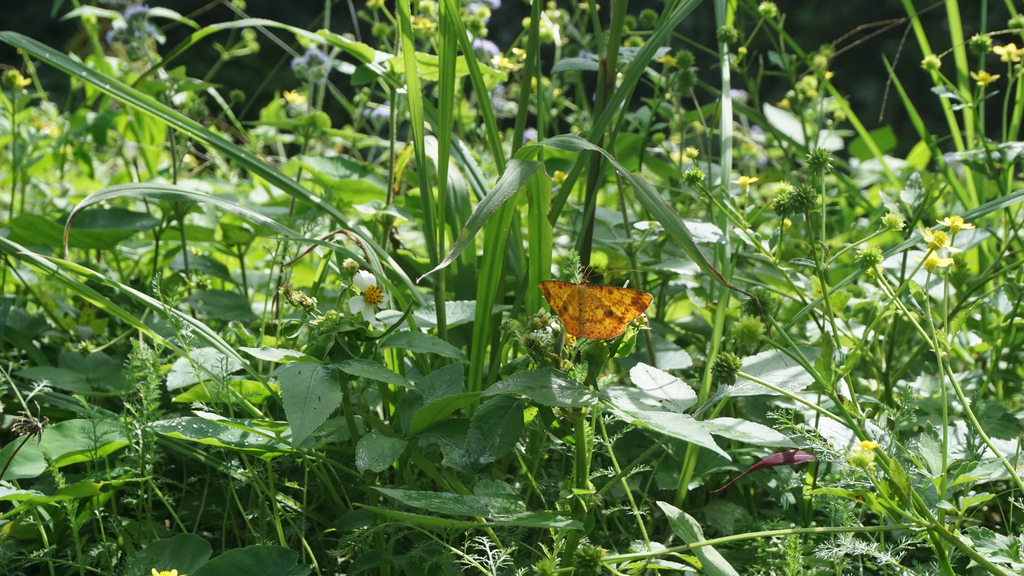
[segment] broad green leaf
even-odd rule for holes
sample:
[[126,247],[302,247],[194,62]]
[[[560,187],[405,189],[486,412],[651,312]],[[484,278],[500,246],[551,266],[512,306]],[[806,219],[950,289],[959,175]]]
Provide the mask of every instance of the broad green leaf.
[[[700,524],[688,514],[666,502],[658,501],[658,505],[665,514],[673,531],[687,544],[696,544],[705,540]],[[690,549],[692,553],[700,560],[703,572],[709,576],[739,576],[739,574],[723,556],[713,546],[701,546]]]
[[535,404],[546,406],[571,407],[583,407],[596,405],[598,401],[597,394],[591,389],[581,384],[562,372],[548,368],[519,373],[495,383],[482,393],[484,398],[500,395],[508,395],[527,398]]
[[736,418],[722,417],[702,421],[701,423],[711,434],[759,446],[776,447],[793,447],[794,445],[791,440],[782,434],[764,425],[746,420]]
[[151,576],[154,568],[158,572],[174,570],[178,570],[179,574],[191,574],[208,561],[212,553],[212,545],[199,535],[186,533],[176,535],[170,538],[155,541],[131,557],[122,576]]
[[664,408],[657,399],[638,389],[618,386],[612,386],[601,391],[606,404],[614,415],[625,422],[638,424],[662,434],[689,442],[713,451],[725,458],[731,460],[728,454],[717,445],[708,430],[699,422],[688,415]]
[[415,331],[404,330],[393,332],[379,342],[380,349],[395,348],[407,350],[416,354],[436,354],[440,356],[454,359],[464,363],[468,363],[468,359],[461,350],[435,336]]
[[255,545],[243,548],[232,549],[205,563],[187,576],[304,576],[310,573],[310,565],[296,565],[298,558],[298,553],[283,547]]
[[[112,419],[69,419],[45,427],[38,445],[31,439],[22,447],[12,465],[20,466],[24,472],[29,472],[35,467],[31,464],[41,458],[50,460],[58,467],[100,459],[126,446],[128,442],[119,423]],[[4,453],[9,449],[12,443],[5,446]]]
[[981,553],[989,560],[995,563],[1020,563],[1022,560],[1020,548],[1021,544],[1018,539],[995,533],[991,529],[983,527],[969,528],[967,533],[977,551]]
[[408,506],[426,509],[432,513],[459,516],[485,517],[489,515],[489,509],[476,498],[447,492],[436,492],[421,490],[406,490],[375,487],[373,488],[388,497]]
[[254,321],[258,318],[253,312],[249,301],[245,296],[237,292],[220,290],[194,291],[185,301],[200,314],[223,322],[237,321],[245,323]]
[[[439,67],[439,60],[437,56],[418,51],[415,53],[417,73],[421,80],[429,82],[437,82],[440,76]],[[488,84],[503,82],[507,81],[507,75],[487,66],[479,68]],[[404,75],[406,70],[406,62],[402,56],[396,56],[386,61],[393,74]],[[462,77],[469,74],[469,67],[465,56],[459,56],[456,61],[455,72],[456,77]]]
[[360,439],[356,447],[355,464],[360,473],[369,470],[376,473],[380,473],[390,467],[401,455],[408,443],[406,440],[386,436],[375,430]]
[[518,491],[510,485],[502,481],[487,479],[480,479],[473,489],[474,496],[486,505],[490,510],[492,516],[506,516],[527,513],[526,505]]
[[279,363],[294,361],[315,362],[315,359],[299,351],[288,349],[263,346],[259,348],[243,347],[239,347],[240,350],[260,360]]
[[[30,438],[23,447],[14,455],[15,451],[25,438],[15,438],[0,450],[0,469],[6,464],[7,468],[2,479],[8,481],[20,479],[34,478],[46,471],[46,464],[44,456],[39,450],[30,448],[33,442]],[[15,459],[10,460],[13,454]]]
[[697,402],[697,395],[690,386],[680,379],[668,373],[641,362],[630,370],[630,380],[641,390],[662,402],[676,412],[683,413]]
[[468,408],[480,401],[481,394],[477,392],[467,392],[451,396],[443,397],[428,403],[416,411],[410,423],[408,432],[409,436],[416,435],[436,423],[446,419],[457,410]]
[[365,359],[349,359],[336,364],[337,368],[351,376],[368,378],[368,379],[407,388],[412,388],[413,386],[408,380],[379,363]]
[[419,380],[416,384],[416,390],[422,394],[423,400],[427,404],[443,398],[460,394],[465,390],[465,383],[464,366],[454,363],[438,369]]
[[573,57],[575,58],[563,58],[557,61],[552,67],[550,73],[554,74],[567,71],[597,71],[599,67],[597,60],[587,58]]
[[[801,391],[813,383],[813,376],[792,358],[778,351],[766,351],[744,359],[742,372],[789,392],[794,393]],[[768,395],[777,395],[777,392],[756,382],[740,377],[735,384],[719,391],[715,396],[716,400],[725,397]],[[799,351],[812,363],[820,354],[820,348],[803,347]]]
[[[204,381],[224,379],[232,373],[242,369],[243,365],[234,358],[228,356],[211,347],[206,347],[190,351],[191,362],[188,357],[180,357],[173,364],[167,378],[167,391],[173,391]],[[194,367],[198,367],[200,372],[198,375]]]
[[171,402],[180,403],[190,403],[199,402],[206,403],[214,401],[219,402],[229,402],[234,403],[238,399],[244,399],[253,404],[261,404],[273,395],[278,386],[265,384],[251,380],[230,380],[224,383],[225,389],[208,381],[194,386],[185,392],[174,397]]
[[[254,455],[261,458],[270,458],[291,451],[290,442],[291,432],[287,430],[283,431],[278,439],[269,431],[261,431],[254,427],[254,420],[218,421],[200,417],[182,417],[155,422],[151,425],[155,431],[166,436],[200,443],[205,445],[221,447]],[[241,428],[232,426],[233,422],[239,424]]]
[[325,422],[329,415],[342,404],[343,396],[337,370],[334,366],[303,362],[285,364],[276,372],[280,382],[280,392],[286,415],[293,432],[292,446],[298,446],[321,425]]
[[477,468],[494,461],[510,452],[519,440],[525,427],[524,422],[524,404],[515,398],[497,397],[482,403],[471,419],[466,441],[467,451]]
[[19,502],[17,509],[21,509],[70,499],[90,498],[101,494],[100,488],[104,485],[87,480],[83,480],[58,490],[52,495],[46,495],[33,490],[20,490],[0,485],[0,501],[14,501]]

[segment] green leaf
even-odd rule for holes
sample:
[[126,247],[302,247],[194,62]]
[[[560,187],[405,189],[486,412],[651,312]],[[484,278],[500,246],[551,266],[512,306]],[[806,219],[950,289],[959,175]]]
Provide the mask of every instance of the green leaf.
[[702,421],[701,423],[711,434],[759,446],[774,447],[794,447],[793,442],[784,435],[768,427],[758,423],[736,418],[722,417]]
[[477,392],[468,392],[438,399],[428,403],[416,411],[410,423],[408,432],[410,436],[418,434],[436,423],[446,419],[457,410],[470,407],[480,401],[481,394]]
[[214,419],[199,417],[181,417],[152,423],[152,428],[158,433],[166,436],[195,442],[206,445],[226,448],[264,458],[270,458],[291,451],[289,443],[292,434],[290,430],[284,430],[277,439],[272,431],[259,429],[254,424],[259,421],[248,419],[240,420]]
[[[897,139],[895,132],[892,127],[888,125],[868,132],[868,136],[874,141],[879,151],[885,153],[896,147]],[[851,155],[863,161],[873,159],[874,155],[870,148],[863,137],[857,137],[849,144],[849,151]]]
[[582,58],[577,57],[573,58],[563,58],[557,61],[552,67],[550,73],[553,74],[566,71],[597,71],[599,67],[598,62],[590,58]]
[[[436,82],[440,76],[439,58],[437,56],[418,51],[415,54],[417,73],[421,80],[429,82]],[[507,75],[492,68],[485,66],[480,68],[488,82],[503,82],[507,81]],[[406,62],[402,56],[396,56],[386,61],[393,73],[404,76],[406,69]],[[455,72],[456,77],[461,77],[470,73],[465,56],[459,56],[456,61]]]
[[683,413],[697,402],[697,395],[690,386],[680,379],[668,373],[640,362],[630,370],[630,380],[641,390],[660,401],[666,406],[679,413]]
[[[211,347],[206,347],[190,351],[191,360],[185,357],[178,358],[172,366],[167,378],[167,390],[171,391],[186,387],[203,381],[224,379],[230,374],[243,368],[242,363],[233,358],[226,355]],[[196,373],[194,366],[199,368],[200,374]]]
[[386,436],[375,430],[362,437],[357,444],[356,449],[355,461],[357,469],[362,473],[369,470],[378,474],[391,466],[401,455],[408,443],[406,440]]
[[306,576],[310,571],[310,567],[306,565],[296,565],[298,553],[282,547],[256,545],[243,548],[232,549],[207,562],[187,576]]
[[[813,376],[791,358],[779,351],[767,351],[743,359],[742,372],[786,391],[793,393],[801,391],[814,382]],[[735,384],[719,391],[709,403],[728,397],[767,395],[778,395],[779,393],[756,382],[740,377]],[[820,354],[820,348],[801,347],[798,351],[812,363]]]
[[506,516],[527,513],[526,505],[518,491],[510,485],[502,481],[487,479],[480,479],[473,489],[474,496],[486,505],[490,509],[492,516]]
[[253,404],[260,404],[270,398],[277,387],[250,380],[231,380],[225,383],[226,388],[234,392],[225,394],[226,390],[208,383],[196,385],[185,392],[174,397],[171,401],[176,403],[211,402],[229,402],[237,404],[238,400],[242,399]]
[[1017,539],[998,534],[987,528],[968,528],[967,533],[971,539],[976,550],[981,553],[990,561],[998,563],[1021,563],[1020,545]]
[[498,395],[509,395],[528,398],[533,403],[544,406],[571,407],[586,407],[595,405],[598,401],[597,394],[591,389],[576,381],[563,372],[548,368],[519,373],[495,383],[483,392],[482,396],[486,398]]
[[365,359],[350,359],[336,364],[337,368],[350,375],[358,377],[362,377],[389,384],[407,388],[413,388],[412,384],[402,376],[394,372],[383,365],[373,361]]
[[280,383],[280,391],[287,419],[293,431],[292,446],[298,446],[320,426],[324,423],[330,414],[342,404],[343,396],[336,368],[307,362],[285,364],[277,372]]
[[561,530],[566,529],[583,530],[584,526],[582,522],[567,519],[554,513],[544,512],[530,512],[520,515],[511,516],[486,522],[462,521],[439,517],[435,515],[425,515],[378,508],[364,505],[363,507],[377,514],[415,524],[461,530],[471,530],[480,529],[492,526],[537,528]]
[[33,490],[20,490],[0,485],[0,501],[15,501],[19,503],[15,511],[26,508],[70,499],[91,498],[101,494],[100,487],[104,484],[83,480],[57,490],[53,495],[46,495]]
[[[696,520],[681,510],[664,501],[657,501],[658,505],[665,514],[673,531],[687,544],[695,544],[705,541],[702,529]],[[723,556],[713,546],[701,546],[690,549],[692,553],[700,560],[703,572],[709,576],[739,576],[739,574]]]
[[122,576],[151,576],[153,569],[160,571],[178,570],[179,574],[191,574],[208,561],[212,553],[212,547],[205,539],[197,535],[185,533],[176,535],[170,538],[155,541],[131,557]]
[[435,336],[415,331],[395,331],[379,341],[380,349],[395,348],[407,350],[416,354],[436,354],[440,356],[454,359],[464,363],[468,363],[468,359],[461,350]]
[[316,362],[315,359],[299,351],[281,348],[263,346],[259,348],[243,347],[239,347],[240,350],[260,360],[279,363],[293,361]]
[[665,409],[658,400],[639,389],[613,386],[602,390],[602,395],[605,399],[606,404],[617,418],[629,423],[638,424],[665,435],[683,440],[711,450],[731,461],[731,458],[715,442],[708,430],[697,421],[688,415]]
[[228,322],[232,321],[251,322],[257,319],[251,308],[249,300],[243,295],[237,292],[220,290],[195,291],[185,300],[191,307],[201,314],[214,319]]
[[472,462],[476,463],[475,470],[500,458],[511,451],[519,440],[525,427],[523,403],[513,398],[497,397],[482,403],[471,419],[467,437],[467,452]]
[[21,451],[37,451],[53,462],[57,467],[100,459],[125,446],[128,442],[119,423],[111,419],[70,419],[48,426],[44,429],[40,443],[36,446],[30,441]]
[[432,513],[458,516],[487,517],[490,512],[488,508],[476,498],[447,492],[437,492],[414,490],[406,490],[375,487],[373,488],[379,492],[408,506],[426,509]]

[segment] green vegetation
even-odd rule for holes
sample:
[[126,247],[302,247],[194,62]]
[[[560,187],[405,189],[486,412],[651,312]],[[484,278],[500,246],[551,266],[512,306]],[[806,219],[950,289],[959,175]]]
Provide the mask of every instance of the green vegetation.
[[[0,71],[0,406],[0,574],[13,575],[578,574],[1019,574],[1024,568],[1024,487],[1019,470],[1024,350],[1020,132],[1024,106],[1024,15],[967,39],[956,0],[946,0],[943,32],[924,28],[911,1],[905,0],[910,35],[925,57],[913,78],[895,74],[885,59],[873,63],[917,133],[867,128],[831,69],[833,49],[801,47],[773,2],[714,0],[715,42],[704,47],[676,33],[702,2],[666,0],[661,10],[632,11],[626,2],[534,3],[513,45],[502,51],[488,39],[500,1],[369,0],[356,11],[367,38],[246,18],[203,27],[167,8],[72,9],[88,39],[86,52],[69,55],[14,31],[0,32],[0,41],[21,50],[22,67]],[[609,341],[570,337],[536,286],[549,279],[636,288],[654,296],[650,309]],[[258,55],[271,34],[291,45],[295,85],[247,115],[256,95],[217,86],[216,72]],[[565,325],[578,327],[636,305],[575,289]],[[215,45],[221,56],[205,78],[192,77],[178,59],[201,45]],[[64,73],[72,89],[66,102],[55,102],[40,82],[43,67]],[[167,44],[159,27],[172,21],[195,31],[177,47]],[[903,87],[931,78],[933,99],[915,102]],[[927,108],[946,123],[940,132],[926,126]]]

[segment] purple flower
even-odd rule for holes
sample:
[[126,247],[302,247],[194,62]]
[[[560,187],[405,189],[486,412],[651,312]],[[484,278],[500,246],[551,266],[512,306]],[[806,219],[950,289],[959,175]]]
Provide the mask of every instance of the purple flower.
[[523,141],[526,142],[536,141],[538,137],[538,131],[533,127],[524,129],[523,137]]
[[301,80],[321,84],[325,82],[332,67],[330,58],[316,47],[309,47],[302,56],[293,59],[291,63],[291,68],[296,75]]
[[142,4],[144,5],[136,5],[130,6],[123,12],[123,17],[126,22],[136,18],[147,19],[150,9],[148,5]]
[[500,52],[500,51],[496,44],[490,40],[477,38],[472,43],[472,49],[482,51],[490,57],[497,56]]
[[386,119],[390,119],[390,103],[385,101],[382,105],[369,108],[369,112],[366,114],[371,118]]

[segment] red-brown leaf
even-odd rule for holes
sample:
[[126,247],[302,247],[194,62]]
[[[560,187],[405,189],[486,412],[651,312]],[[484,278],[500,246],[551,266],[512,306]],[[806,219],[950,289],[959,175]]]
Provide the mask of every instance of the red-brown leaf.
[[720,488],[711,492],[718,492],[724,490],[741,478],[759,469],[770,467],[787,465],[791,466],[816,460],[817,457],[813,454],[802,450],[790,450],[778,453],[765,458],[751,466],[748,470],[744,472]]

